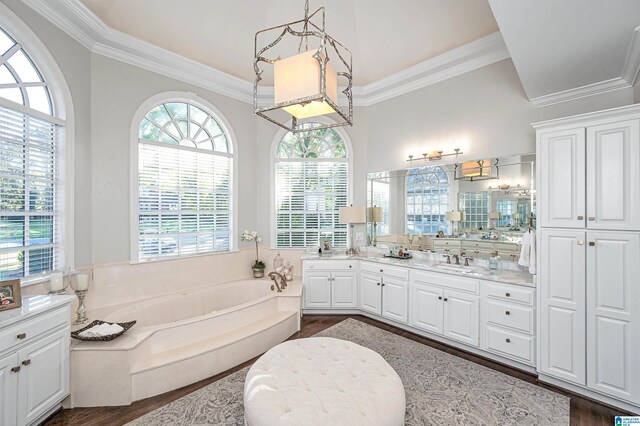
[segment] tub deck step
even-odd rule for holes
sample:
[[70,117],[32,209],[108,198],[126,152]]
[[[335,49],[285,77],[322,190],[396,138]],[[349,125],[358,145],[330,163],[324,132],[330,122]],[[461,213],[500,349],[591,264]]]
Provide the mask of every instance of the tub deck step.
[[211,337],[205,337],[200,341],[177,348],[156,353],[146,357],[133,365],[131,371],[133,375],[164,366],[219,349],[237,342],[246,339],[287,320],[293,316],[298,315],[298,311],[277,311],[259,320],[248,324]]

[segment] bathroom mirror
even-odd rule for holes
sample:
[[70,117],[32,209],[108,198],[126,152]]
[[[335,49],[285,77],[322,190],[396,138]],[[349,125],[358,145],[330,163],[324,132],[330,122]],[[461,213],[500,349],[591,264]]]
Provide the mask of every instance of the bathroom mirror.
[[407,164],[411,167],[401,170],[369,173],[367,185],[368,241],[369,245],[402,245],[414,250],[429,250],[485,258],[497,251],[500,256],[515,260],[522,234],[535,222],[535,154],[527,154],[460,162],[432,161],[420,159]]

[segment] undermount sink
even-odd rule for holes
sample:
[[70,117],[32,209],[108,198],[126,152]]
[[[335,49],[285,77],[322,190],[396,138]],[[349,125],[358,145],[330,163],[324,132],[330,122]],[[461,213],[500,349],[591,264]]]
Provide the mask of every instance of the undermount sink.
[[436,266],[439,269],[462,273],[469,273],[473,272],[473,269],[469,267],[461,265],[449,264],[440,264]]

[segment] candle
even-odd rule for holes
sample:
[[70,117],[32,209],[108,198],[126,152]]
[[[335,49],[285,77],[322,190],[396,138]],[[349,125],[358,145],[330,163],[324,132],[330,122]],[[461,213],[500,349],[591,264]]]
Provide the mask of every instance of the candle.
[[52,272],[50,275],[50,291],[54,292],[56,291],[60,291],[64,289],[63,278],[63,274],[58,272]]
[[88,288],[88,275],[84,274],[77,274],[76,279],[76,290],[81,291],[87,290]]

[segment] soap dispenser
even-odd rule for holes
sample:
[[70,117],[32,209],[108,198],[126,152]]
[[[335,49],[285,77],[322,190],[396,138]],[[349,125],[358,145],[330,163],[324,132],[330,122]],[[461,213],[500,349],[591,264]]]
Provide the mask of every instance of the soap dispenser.
[[497,270],[498,268],[498,264],[500,259],[497,251],[495,251],[489,259],[489,269],[493,270]]

